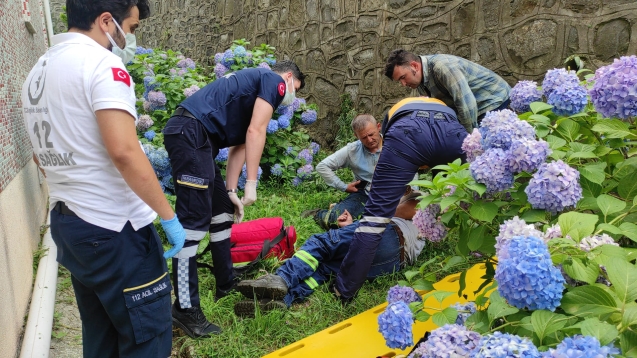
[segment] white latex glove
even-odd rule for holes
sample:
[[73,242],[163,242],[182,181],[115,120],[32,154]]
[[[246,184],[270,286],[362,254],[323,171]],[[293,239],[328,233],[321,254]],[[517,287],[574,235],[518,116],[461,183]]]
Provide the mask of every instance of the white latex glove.
[[257,195],[256,191],[257,181],[255,180],[246,180],[246,182],[244,190],[244,197],[242,198],[242,202],[244,206],[249,206],[253,204],[256,200],[257,199]]
[[241,223],[243,219],[244,215],[244,211],[243,204],[236,194],[231,192],[232,193],[228,193],[229,197],[235,208],[234,218],[235,222],[236,223]]

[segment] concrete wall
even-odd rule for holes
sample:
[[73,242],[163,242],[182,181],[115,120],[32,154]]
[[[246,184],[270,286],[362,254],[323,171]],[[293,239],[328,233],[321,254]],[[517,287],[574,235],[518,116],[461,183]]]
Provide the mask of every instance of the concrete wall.
[[13,358],[18,350],[24,321],[30,298],[33,281],[32,258],[39,241],[40,227],[45,222],[47,194],[46,185],[41,185],[37,167],[33,162],[31,145],[22,117],[22,106],[20,98],[22,84],[31,68],[47,48],[46,34],[41,0],[1,0],[0,5],[0,329],[2,340],[0,344],[0,358]]

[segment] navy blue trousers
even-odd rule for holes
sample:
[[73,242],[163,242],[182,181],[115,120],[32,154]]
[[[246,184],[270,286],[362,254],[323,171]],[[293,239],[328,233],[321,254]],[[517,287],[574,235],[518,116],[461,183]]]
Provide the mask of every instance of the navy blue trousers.
[[343,200],[335,204],[333,208],[320,210],[314,217],[315,222],[322,228],[325,230],[334,229],[338,229],[337,219],[346,209],[356,221],[364,212],[364,207],[368,197],[368,196],[364,189],[357,192],[351,193]]

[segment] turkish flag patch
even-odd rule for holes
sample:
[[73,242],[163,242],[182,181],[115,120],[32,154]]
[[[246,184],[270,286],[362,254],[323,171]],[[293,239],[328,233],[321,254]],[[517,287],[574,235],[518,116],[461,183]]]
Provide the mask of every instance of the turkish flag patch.
[[280,96],[284,96],[285,92],[285,84],[282,82],[278,84],[278,91]]
[[131,79],[129,74],[123,69],[117,68],[112,68],[113,77],[114,81],[119,81],[124,83],[128,86],[130,87],[131,83]]

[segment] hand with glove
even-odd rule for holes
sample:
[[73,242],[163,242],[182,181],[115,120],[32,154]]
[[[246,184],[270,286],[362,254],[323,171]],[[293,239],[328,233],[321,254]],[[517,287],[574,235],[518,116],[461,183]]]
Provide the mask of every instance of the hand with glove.
[[242,202],[238,197],[236,192],[229,192],[228,195],[235,208],[234,217],[235,223],[241,223],[243,219],[244,215],[244,206]]
[[244,196],[242,199],[242,204],[245,206],[249,206],[255,202],[257,198],[256,188],[257,184],[257,180],[246,180],[246,182],[244,190]]
[[170,244],[174,246],[164,253],[164,258],[171,258],[179,252],[183,248],[185,241],[186,237],[186,233],[183,227],[179,221],[176,214],[175,214],[173,218],[169,220],[165,220],[160,218],[160,222],[166,234],[166,236]]

